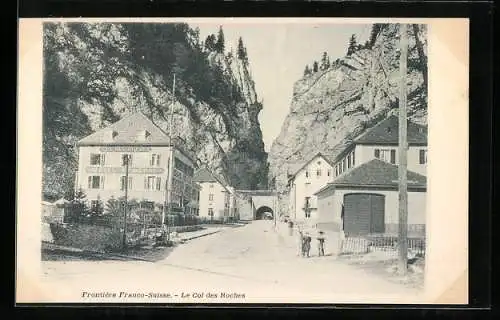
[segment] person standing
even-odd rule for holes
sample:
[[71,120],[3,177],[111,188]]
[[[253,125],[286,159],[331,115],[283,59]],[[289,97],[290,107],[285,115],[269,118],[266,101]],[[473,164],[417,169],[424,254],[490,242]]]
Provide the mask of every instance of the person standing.
[[302,253],[303,251],[303,256],[305,256],[309,258],[310,254],[311,240],[311,236],[307,232],[303,238],[303,246]]
[[317,238],[318,242],[318,256],[324,256],[324,245],[325,239],[323,231],[320,230]]
[[299,226],[297,229],[298,238],[297,236],[298,244],[298,256],[303,256],[304,254],[304,238],[303,231],[302,231]]

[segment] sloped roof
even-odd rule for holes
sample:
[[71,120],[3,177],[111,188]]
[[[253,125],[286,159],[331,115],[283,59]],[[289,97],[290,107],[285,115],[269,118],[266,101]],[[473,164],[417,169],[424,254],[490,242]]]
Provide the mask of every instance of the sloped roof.
[[[391,115],[371,128],[354,140],[355,143],[360,144],[399,144],[399,120],[397,116]],[[427,145],[427,127],[408,121],[407,126],[407,138],[408,144],[419,145]]]
[[[137,112],[121,119],[108,127],[101,129],[86,137],[78,141],[78,145],[108,145],[139,144],[160,145],[169,144],[170,142],[169,136],[146,116],[141,112]],[[146,140],[141,140],[139,136],[145,129],[148,133]],[[112,132],[116,134],[114,138],[110,137]]]
[[194,182],[203,183],[207,182],[214,183],[219,183],[223,186],[226,186],[227,184],[224,178],[212,172],[207,168],[201,168],[194,173],[193,180]]
[[199,183],[206,182],[218,182],[217,180],[208,169],[204,168],[198,170],[194,173],[193,180],[195,182],[201,182]]
[[[315,193],[315,195],[332,188],[351,187],[362,187],[368,189],[371,187],[398,187],[398,166],[378,159],[374,159],[362,164],[346,172],[338,177],[332,182]],[[426,177],[422,175],[409,170],[407,172],[408,189],[426,189]]]
[[315,154],[311,157],[311,158],[299,166],[300,165],[295,166],[295,169],[288,179],[289,181],[293,179],[300,171],[315,159],[318,157],[321,157],[331,165],[333,166],[334,165],[335,157],[319,152]]

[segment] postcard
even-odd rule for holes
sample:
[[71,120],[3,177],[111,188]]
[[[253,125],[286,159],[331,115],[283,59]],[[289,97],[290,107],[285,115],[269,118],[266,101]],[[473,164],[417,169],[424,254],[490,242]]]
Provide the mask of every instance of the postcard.
[[19,19],[18,175],[16,243],[16,303],[49,303],[240,304],[244,303],[371,304],[467,303],[468,253],[468,19],[324,18],[276,18],[48,19]]

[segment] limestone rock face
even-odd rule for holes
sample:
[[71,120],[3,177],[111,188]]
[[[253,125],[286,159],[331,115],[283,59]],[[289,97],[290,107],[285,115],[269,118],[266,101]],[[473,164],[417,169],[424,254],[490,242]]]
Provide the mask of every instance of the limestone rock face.
[[[77,167],[77,150],[75,143],[87,135],[114,122],[131,113],[141,111],[166,132],[182,138],[201,166],[207,166],[227,179],[235,188],[252,189],[266,187],[268,165],[258,116],[263,107],[256,94],[248,59],[240,59],[232,53],[224,53],[204,48],[195,31],[184,24],[85,24],[81,23],[65,24],[47,23],[44,27],[44,56],[43,193],[60,196],[72,194],[75,171]],[[173,73],[176,73],[175,95],[173,95]]]
[[[398,82],[400,78],[399,63],[399,29],[397,25],[386,25],[380,32],[372,46],[358,50],[352,54],[335,61],[329,69],[317,72],[298,80],[295,84],[289,113],[282,126],[280,134],[274,141],[269,154],[270,171],[269,178],[274,179],[277,190],[281,195],[281,210],[286,210],[288,195],[286,186],[288,173],[292,173],[306,161],[313,154],[319,152],[335,155],[352,139],[388,115],[397,112],[399,91]],[[411,120],[421,124],[427,124],[427,46],[425,25],[410,25],[408,29],[409,40],[407,86],[408,90],[408,115]]]

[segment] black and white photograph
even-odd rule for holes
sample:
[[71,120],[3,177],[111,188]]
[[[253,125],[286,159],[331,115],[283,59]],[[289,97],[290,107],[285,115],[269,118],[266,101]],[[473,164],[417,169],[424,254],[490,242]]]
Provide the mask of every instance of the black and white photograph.
[[[40,19],[40,104],[28,106],[40,115],[38,137],[41,162],[39,196],[31,197],[33,233],[31,260],[38,266],[39,283],[29,296],[38,302],[200,303],[417,303],[425,300],[429,279],[429,241],[438,227],[429,228],[430,196],[429,173],[438,171],[443,162],[438,153],[430,153],[430,137],[439,133],[432,125],[432,116],[440,113],[429,110],[429,97],[432,87],[430,57],[430,24],[423,20],[358,19],[320,19],[316,20],[199,18],[195,19],[126,20]],[[427,168],[435,161],[434,171]]]

